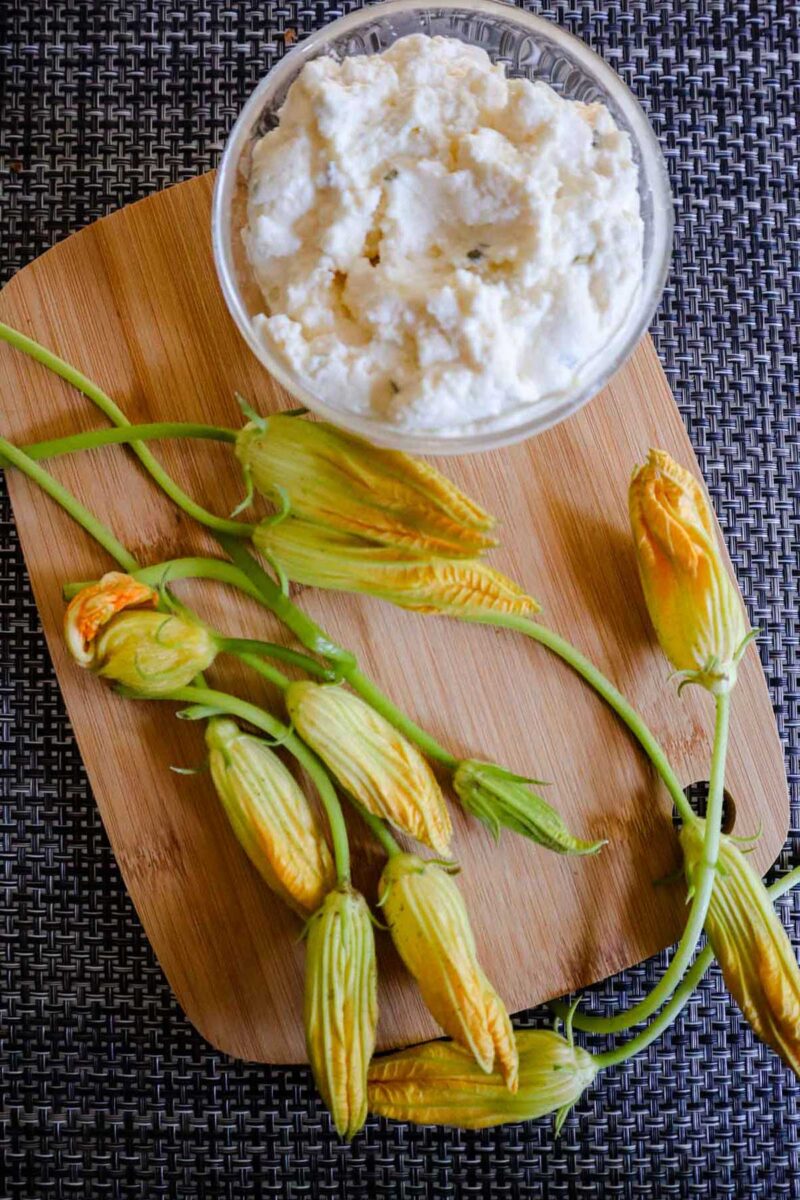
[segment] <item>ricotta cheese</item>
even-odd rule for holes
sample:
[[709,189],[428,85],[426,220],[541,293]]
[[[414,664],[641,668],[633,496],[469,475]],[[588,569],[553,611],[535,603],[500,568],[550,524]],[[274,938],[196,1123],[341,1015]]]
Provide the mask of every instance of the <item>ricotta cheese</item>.
[[249,174],[245,248],[266,307],[254,320],[260,334],[325,402],[412,430],[460,433],[574,388],[585,365],[608,341],[628,313],[642,276],[643,223],[630,140],[602,105],[564,100],[545,83],[510,78],[482,50],[453,39],[415,35],[400,39],[382,54],[315,59],[305,66],[287,94],[277,125],[254,144]]

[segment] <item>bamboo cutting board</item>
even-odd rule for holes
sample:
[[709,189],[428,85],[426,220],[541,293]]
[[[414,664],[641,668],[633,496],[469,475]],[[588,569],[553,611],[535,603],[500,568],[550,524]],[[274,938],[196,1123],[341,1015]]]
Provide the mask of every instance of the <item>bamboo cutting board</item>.
[[[401,706],[459,754],[492,758],[522,773],[553,781],[547,793],[582,837],[609,837],[610,843],[596,859],[561,858],[507,832],[497,847],[483,827],[455,813],[454,850],[484,965],[513,1011],[599,979],[649,955],[676,938],[685,911],[681,886],[653,886],[679,863],[667,795],[621,724],[568,669],[519,635],[401,612],[375,600],[304,591],[299,602],[340,641],[357,649],[362,665]],[[132,899],[178,1000],[205,1038],[225,1052],[254,1060],[290,1062],[304,1059],[301,1017],[303,957],[299,923],[263,886],[226,825],[207,775],[179,776],[168,767],[197,765],[203,757],[202,729],[174,719],[170,705],[125,702],[67,660],[60,638],[63,582],[99,576],[110,561],[48,500],[13,472],[8,479],[17,523],[50,651],[100,811]],[[655,443],[695,470],[697,465],[652,344],[648,338],[595,402],[562,426],[516,448],[443,463],[443,467],[504,522],[495,564],[521,580],[543,605],[543,619],[589,654],[632,699],[661,740],[685,783],[706,779],[713,718],[710,698],[690,688],[679,701],[643,611],[627,525],[626,488],[631,468]],[[236,390],[263,412],[287,405],[287,397],[252,357],[230,321],[217,285],[208,242],[212,176],[206,175],[127,208],[68,239],[17,275],[0,296],[0,317],[53,349],[101,384],[136,422],[173,418],[237,425]],[[53,463],[53,472],[110,524],[143,564],[186,553],[219,552],[190,521],[163,499],[127,449],[112,447]],[[787,832],[788,803],[781,750],[757,651],[749,650],[734,700],[728,782],[739,834],[764,829],[753,858],[762,871],[774,860]],[[19,443],[105,425],[88,401],[42,367],[0,345],[2,431]],[[158,456],[200,502],[224,514],[240,499],[242,485],[229,450],[203,442],[158,445]],[[379,933],[382,1049],[437,1034],[383,933]],[[279,639],[284,635],[269,614],[214,584],[178,587],[215,626],[231,633]],[[358,883],[373,890],[381,858],[352,822]],[[262,685],[227,664],[213,667],[213,681],[265,702]]]

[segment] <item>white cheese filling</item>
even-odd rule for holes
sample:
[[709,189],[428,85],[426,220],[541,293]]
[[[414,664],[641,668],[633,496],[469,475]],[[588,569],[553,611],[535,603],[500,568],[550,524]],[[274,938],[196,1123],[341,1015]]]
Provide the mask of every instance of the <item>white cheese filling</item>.
[[250,170],[245,247],[266,307],[254,320],[260,334],[327,403],[409,429],[457,433],[575,388],[584,364],[601,350],[628,314],[642,276],[643,222],[629,135],[618,129],[605,106],[563,100],[545,83],[511,78],[482,51],[454,39],[416,35],[401,39],[380,55],[314,59],[303,68],[279,113],[279,124],[255,143]]

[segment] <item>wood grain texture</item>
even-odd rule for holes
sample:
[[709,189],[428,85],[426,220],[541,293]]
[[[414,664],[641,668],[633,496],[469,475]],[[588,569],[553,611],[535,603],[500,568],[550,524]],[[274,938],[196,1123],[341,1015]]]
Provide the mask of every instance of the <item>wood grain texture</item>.
[[[497,847],[482,827],[456,813],[454,847],[483,962],[513,1011],[595,981],[662,948],[677,936],[684,913],[682,887],[652,886],[679,862],[666,794],[628,734],[579,679],[541,648],[517,635],[404,613],[377,601],[306,591],[300,603],[339,640],[357,649],[362,666],[398,702],[458,754],[476,754],[553,783],[547,793],[579,835],[612,839],[598,858],[563,859],[507,833]],[[262,885],[226,825],[207,776],[185,777],[169,772],[169,764],[197,765],[203,755],[202,729],[173,719],[171,705],[124,702],[67,660],[60,638],[63,582],[97,576],[110,562],[67,517],[14,473],[9,480],[17,525],[49,646],[97,802],[132,899],[179,1002],[206,1039],[230,1054],[256,1060],[290,1062],[304,1059],[301,1011],[303,952],[298,923]],[[678,700],[643,610],[627,524],[626,487],[631,467],[656,443],[696,470],[694,456],[651,342],[645,338],[629,363],[583,413],[523,446],[444,463],[445,469],[503,521],[503,548],[491,557],[542,601],[545,619],[593,658],[634,702],[663,743],[685,783],[706,778],[713,714],[709,698],[694,688]],[[0,315],[80,367],[113,395],[133,420],[186,419],[236,425],[235,389],[265,412],[288,400],[246,349],[228,316],[214,276],[209,244],[210,176],[204,176],[134,205],[72,237],[17,275],[0,295]],[[217,552],[194,525],[161,496],[127,449],[113,447],[57,461],[51,469],[111,526],[144,564],[184,552]],[[753,861],[766,870],[784,841],[789,813],[782,755],[757,651],[749,650],[734,701],[728,785],[736,804],[738,833],[764,828]],[[105,425],[88,401],[37,364],[1,346],[2,431],[19,443]],[[159,445],[157,455],[199,501],[225,514],[242,494],[230,450],[203,442]],[[422,1039],[437,1033],[383,934],[379,932],[382,1049]],[[179,588],[214,625],[227,631],[280,639],[283,632],[265,611],[215,585],[188,584]],[[372,889],[381,858],[352,823],[360,885]],[[264,702],[262,685],[229,664],[213,667],[213,680]]]

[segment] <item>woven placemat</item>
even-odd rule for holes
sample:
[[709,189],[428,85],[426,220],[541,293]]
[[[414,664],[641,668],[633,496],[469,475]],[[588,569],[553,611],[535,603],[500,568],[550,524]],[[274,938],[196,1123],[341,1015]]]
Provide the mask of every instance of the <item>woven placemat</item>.
[[[800,1197],[798,1084],[739,1020],[714,970],[671,1033],[626,1067],[606,1074],[586,1093],[556,1142],[549,1121],[475,1134],[371,1122],[350,1148],[338,1143],[305,1069],[265,1068],[229,1060],[210,1049],[179,1013],[130,904],[94,806],[47,655],[6,499],[0,502],[0,858],[2,865],[0,996],[0,1198],[15,1197],[344,1197],[361,1200],[383,1197]],[[784,744],[792,792],[792,829],[780,869],[799,861],[797,554],[800,526],[796,334],[800,321],[798,142],[800,23],[797,6],[775,0],[557,2],[534,5],[599,50],[641,98],[665,149],[678,204],[674,266],[655,326],[656,341],[716,503],[754,624]],[[0,0],[0,241],[4,279],[59,239],[104,213],[214,165],[237,109],[259,77],[291,43],[355,4],[147,0],[51,3]],[[640,997],[664,968],[658,958],[595,990],[596,1009]],[[800,941],[800,899],[780,906],[796,942]]]

